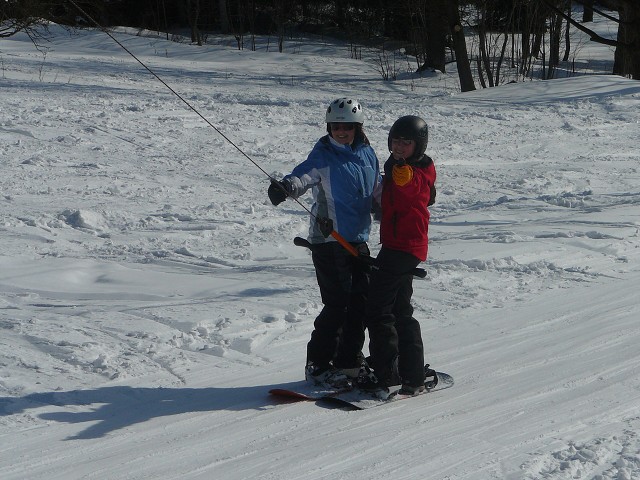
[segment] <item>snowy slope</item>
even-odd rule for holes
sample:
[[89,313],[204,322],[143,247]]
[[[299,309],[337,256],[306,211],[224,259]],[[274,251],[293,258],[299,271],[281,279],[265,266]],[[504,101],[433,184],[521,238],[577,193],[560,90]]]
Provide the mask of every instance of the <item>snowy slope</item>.
[[[329,100],[344,95],[360,98],[365,108],[367,133],[383,162],[389,126],[402,114],[422,114],[430,124],[430,152],[438,168],[438,203],[433,207],[428,278],[415,281],[414,300],[430,364],[455,376],[455,388],[371,411],[349,412],[310,403],[282,404],[266,395],[269,388],[302,378],[305,348],[320,301],[309,255],[290,241],[307,230],[308,215],[293,202],[275,208],[266,200],[267,177],[99,31],[70,35],[55,29],[44,57],[21,35],[0,42],[0,477],[4,479],[417,479],[640,479],[640,333],[637,291],[640,280],[640,176],[639,171],[640,83],[608,75],[592,75],[455,94],[455,73],[382,83],[373,63],[350,59],[347,46],[298,40],[293,54],[238,51],[223,45],[200,48],[122,33],[117,37],[266,171],[279,177],[301,161],[324,131],[323,114]],[[582,48],[588,59],[612,59],[609,49]]]

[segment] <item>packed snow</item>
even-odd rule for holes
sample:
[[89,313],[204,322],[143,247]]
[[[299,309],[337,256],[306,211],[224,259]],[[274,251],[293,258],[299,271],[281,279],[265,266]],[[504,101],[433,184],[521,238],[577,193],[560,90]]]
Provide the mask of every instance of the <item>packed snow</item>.
[[[374,61],[350,59],[348,46],[325,39],[297,39],[281,54],[263,44],[256,51],[238,50],[222,40],[201,48],[119,30],[115,36],[235,144],[226,141],[101,31],[67,32],[52,25],[52,38],[39,52],[24,34],[0,41],[0,479],[76,479],[451,479],[570,479],[625,480],[640,479],[640,335],[638,289],[640,282],[640,82],[609,75],[583,75],[543,82],[527,82],[459,94],[455,74],[402,75],[396,82],[383,82]],[[366,112],[365,129],[382,163],[387,157],[387,133],[394,120],[405,113],[423,115],[430,127],[429,151],[438,169],[438,200],[432,208],[428,277],[414,280],[416,316],[422,327],[427,363],[456,377],[454,388],[366,411],[348,411],[313,402],[283,403],[266,392],[302,380],[306,345],[321,304],[309,252],[292,244],[293,237],[306,235],[309,214],[292,201],[273,208],[267,198],[268,174],[279,178],[304,159],[324,130],[324,112],[330,100],[343,96],[359,98]],[[579,52],[584,63],[613,60],[611,48],[585,43]],[[375,254],[379,248],[377,224],[369,244]]]

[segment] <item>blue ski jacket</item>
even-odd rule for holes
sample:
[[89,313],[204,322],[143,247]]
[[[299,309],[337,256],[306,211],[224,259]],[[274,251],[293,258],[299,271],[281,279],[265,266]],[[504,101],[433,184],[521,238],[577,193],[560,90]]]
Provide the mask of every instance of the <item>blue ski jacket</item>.
[[297,198],[311,188],[314,200],[308,238],[310,243],[317,244],[335,240],[331,236],[325,239],[315,221],[315,216],[330,218],[333,222],[334,229],[349,242],[364,242],[368,240],[371,222],[371,212],[374,190],[381,180],[379,162],[375,152],[366,138],[357,138],[352,145],[341,146],[333,142],[329,135],[325,135],[316,144],[305,161],[295,167],[291,174],[284,177],[290,181],[293,191],[290,196]]

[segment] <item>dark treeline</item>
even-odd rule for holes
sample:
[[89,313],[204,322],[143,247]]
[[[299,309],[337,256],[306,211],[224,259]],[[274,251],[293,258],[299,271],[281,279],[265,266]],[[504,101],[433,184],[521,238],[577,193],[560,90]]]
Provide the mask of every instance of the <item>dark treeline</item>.
[[[224,33],[234,37],[239,48],[255,49],[255,35],[273,35],[280,51],[285,51],[287,38],[307,33],[339,37],[351,43],[357,57],[357,49],[367,45],[381,48],[380,69],[385,79],[394,77],[388,53],[401,48],[417,60],[417,70],[431,69],[445,71],[448,62],[457,62],[462,90],[473,90],[472,68],[481,86],[494,86],[506,82],[504,71],[516,72],[523,78],[531,76],[535,66],[536,75],[553,79],[557,66],[571,59],[570,29],[580,29],[589,35],[591,40],[616,46],[614,73],[640,79],[640,0],[585,0],[580,2],[568,0],[339,0],[332,1],[302,0],[75,0],[0,0],[0,37],[9,35],[45,19],[72,26],[84,26],[92,24],[78,11],[77,5],[104,26],[126,26],[163,32],[169,37],[170,33],[187,33],[192,43],[202,45],[208,32]],[[619,25],[617,39],[604,39],[589,29],[595,15],[605,16]],[[579,18],[573,13],[577,5],[583,5]],[[469,32],[474,34],[472,45],[467,45]]]

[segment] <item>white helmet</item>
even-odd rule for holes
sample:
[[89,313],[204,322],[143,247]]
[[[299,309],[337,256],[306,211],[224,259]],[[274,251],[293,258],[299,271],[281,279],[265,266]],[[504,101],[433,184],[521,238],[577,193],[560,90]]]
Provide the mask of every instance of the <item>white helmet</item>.
[[327,109],[326,114],[326,123],[353,123],[364,124],[364,114],[359,100],[343,97],[332,102]]

